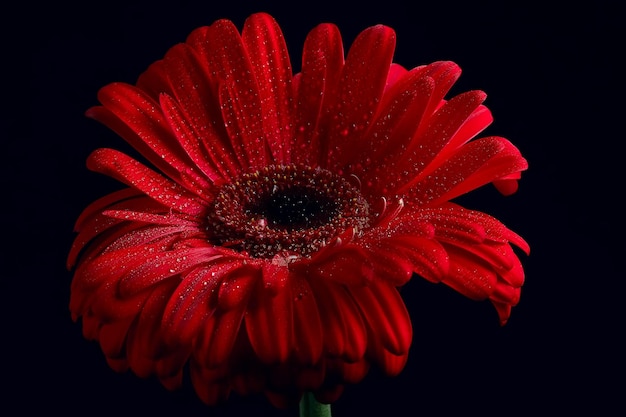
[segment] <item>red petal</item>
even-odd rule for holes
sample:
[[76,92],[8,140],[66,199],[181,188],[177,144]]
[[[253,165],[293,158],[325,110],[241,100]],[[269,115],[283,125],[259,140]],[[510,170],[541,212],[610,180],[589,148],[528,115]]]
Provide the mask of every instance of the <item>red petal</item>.
[[496,273],[490,268],[471,254],[457,247],[445,245],[450,257],[450,268],[449,273],[443,282],[468,298],[475,300],[483,300],[488,298],[493,292],[498,280]]
[[346,361],[339,358],[332,358],[327,361],[327,373],[331,375],[338,375],[342,382],[355,384],[361,382],[366,375],[370,368],[370,363],[368,359],[363,359],[353,362]]
[[89,169],[108,175],[144,193],[156,201],[174,210],[194,216],[199,215],[205,211],[204,205],[198,202],[197,198],[177,184],[161,176],[130,157],[118,151],[111,149],[98,149],[91,154],[87,162]]
[[214,312],[217,306],[218,290],[225,276],[240,265],[220,258],[215,260],[210,264],[199,267],[184,277],[170,298],[164,311],[162,323],[168,342],[186,344],[196,337],[200,327],[204,324],[206,319]]
[[403,78],[407,74],[408,70],[399,64],[393,63],[390,66],[389,71],[386,82],[385,89],[385,93],[393,86],[395,85],[397,81]]
[[156,287],[147,298],[137,318],[136,325],[132,327],[128,335],[127,346],[128,363],[131,369],[140,377],[147,377],[154,374],[156,370],[156,359],[164,354],[163,346],[163,341],[161,333],[161,322],[162,316],[166,303],[175,287],[176,282],[170,282]]
[[142,307],[150,293],[149,291],[141,293],[129,298],[121,298],[118,294],[116,285],[110,284],[101,287],[96,291],[90,294],[87,302],[90,303],[90,308],[93,312],[101,321],[110,321],[123,319],[136,316],[141,312]]
[[117,283],[124,274],[145,262],[150,258],[157,256],[162,250],[162,244],[154,244],[137,247],[124,248],[104,253],[94,259],[90,262],[84,263],[78,268],[75,274],[75,278],[72,282],[72,291],[77,290],[91,291],[106,283]]
[[330,280],[339,283],[349,285],[363,285],[367,280],[371,279],[373,274],[372,267],[367,254],[363,249],[355,246],[343,246],[335,250],[330,250],[328,254],[321,259],[317,258],[308,266],[309,270],[317,279]]
[[[207,369],[192,363],[190,369],[191,381],[195,391],[200,399],[207,405],[215,405],[226,400],[229,396],[231,391],[231,385],[227,379],[222,377],[215,377],[216,371],[212,369]],[[221,371],[216,372],[221,373]]]
[[[236,166],[236,158],[229,153],[226,147],[213,145],[219,144],[220,140],[212,130],[205,128],[205,124],[193,124],[188,118],[181,106],[168,95],[162,94],[160,97],[160,103],[166,118],[177,138],[181,146],[187,154],[194,162],[203,174],[212,182],[231,175],[236,175],[238,169]],[[201,146],[204,142],[207,146]]]
[[216,254],[214,250],[210,247],[198,248],[188,248],[184,247],[177,250],[159,252],[146,254],[145,262],[129,271],[119,280],[119,292],[121,297],[130,297],[168,278],[176,275],[183,274],[199,265],[221,258],[221,254]]
[[371,254],[370,258],[374,275],[392,285],[397,286],[401,286],[407,283],[412,276],[413,270],[413,265],[408,257],[387,242],[383,242],[375,247],[371,247]]
[[98,215],[106,208],[121,201],[141,195],[137,190],[130,188],[116,191],[98,199],[87,206],[76,221],[74,229],[77,231],[81,230],[85,221],[91,216]]
[[250,61],[239,32],[232,22],[225,20],[218,20],[204,32],[205,38],[202,43],[198,43],[194,45],[207,62],[209,69],[218,84],[218,94],[222,118],[235,154],[243,168],[251,166],[262,166],[266,164],[269,156],[267,152],[259,92]]
[[265,13],[256,13],[246,20],[242,34],[242,39],[252,66],[258,87],[258,91],[263,114],[264,130],[267,136],[267,142],[272,152],[273,158],[276,163],[285,164],[290,162],[289,145],[293,136],[293,107],[292,71],[289,56],[281,30],[273,18]]
[[191,237],[193,232],[197,230],[196,228],[190,228],[186,226],[178,227],[159,227],[155,226],[147,227],[138,223],[130,223],[125,227],[121,227],[113,233],[107,236],[102,250],[95,253],[106,252],[158,243],[162,248],[180,240],[183,234],[187,239]]
[[454,241],[455,245],[460,246],[465,250],[484,260],[492,265],[496,271],[503,272],[511,270],[519,260],[508,243],[500,243],[486,242],[477,245],[473,244],[461,245]]
[[367,344],[367,334],[364,323],[358,308],[343,286],[328,280],[313,278],[309,283],[315,295],[317,303],[323,330],[325,351],[332,356],[340,357],[349,362],[354,362],[362,359],[365,353]]
[[103,215],[100,215],[95,218],[93,222],[86,222],[87,226],[78,234],[73,242],[66,264],[68,270],[73,268],[76,264],[80,252],[84,250],[88,243],[92,242],[94,238],[114,226],[122,222],[121,220],[117,219],[109,218]]
[[202,179],[194,169],[194,164],[181,148],[163,115],[159,103],[137,88],[123,83],[113,83],[102,88],[98,94],[98,99],[104,106],[89,108],[87,115],[98,120],[116,132],[156,167],[169,177],[192,190],[202,190]]
[[350,293],[357,304],[371,332],[371,336],[379,340],[387,350],[394,354],[401,355],[407,352],[411,343],[412,335],[412,329],[410,319],[403,301],[395,287],[382,281],[374,280],[366,286],[354,286],[349,288]]
[[125,358],[126,354],[126,344],[127,334],[130,327],[135,322],[135,317],[131,316],[122,320],[119,320],[106,323],[101,323],[97,338],[104,355],[108,358],[114,359]]
[[197,228],[197,223],[183,219],[174,215],[163,215],[151,213],[132,211],[134,210],[106,210],[101,213],[105,216],[127,221],[131,221],[153,225],[176,226],[185,226],[189,228]]
[[[529,253],[529,246],[521,237],[509,229],[499,221],[493,217],[483,212],[466,209],[458,205],[451,203],[447,203],[435,208],[424,208],[416,212],[416,216],[422,220],[432,223],[437,228],[445,228],[447,224],[457,224],[462,228],[469,230],[479,227],[481,237],[479,240],[487,239],[489,241],[503,243],[513,243],[527,253]],[[470,237],[469,241],[476,241],[476,238],[472,239]],[[464,242],[462,238],[458,243]],[[454,244],[454,239],[449,241]]]
[[291,295],[290,281],[285,286],[269,289],[262,285],[257,286],[254,296],[247,312],[245,322],[249,340],[256,354],[262,362],[269,364],[286,362],[292,350],[293,330],[293,299]]
[[[475,189],[500,177],[527,169],[527,162],[510,142],[503,138],[495,137],[489,137],[470,142],[462,147],[425,178],[416,183],[411,185],[410,193],[418,202],[424,204],[428,202],[434,204],[449,200]],[[424,190],[429,190],[425,194]]]
[[293,346],[294,350],[293,354],[297,362],[304,365],[315,365],[321,357],[324,343],[322,324],[315,296],[312,289],[306,280],[298,276],[294,276],[291,288],[291,296],[293,300]]
[[511,313],[512,305],[508,303],[501,303],[496,301],[492,301],[492,303],[496,309],[497,312],[500,320],[500,325],[503,326],[506,324]]
[[[169,50],[164,59],[163,63],[172,87],[171,93],[167,92],[167,96],[174,97],[179,107],[183,111],[190,126],[197,128],[201,141],[222,148],[227,148],[229,144],[225,139],[220,110],[217,104],[218,99],[215,81],[211,79],[210,68],[193,48],[185,44],[178,44]],[[224,157],[229,158],[225,163],[232,166],[237,158],[230,152],[224,150]]]
[[[465,155],[461,156],[457,154],[450,158],[449,162],[450,166],[459,163],[467,163],[466,158],[474,158],[475,163],[482,163],[482,165],[469,175],[467,171],[465,180],[455,188],[451,189],[449,193],[440,197],[440,200],[450,200],[460,195],[468,192],[490,182],[513,175],[519,176],[520,171],[526,170],[528,166],[527,162],[521,155],[518,149],[507,140],[499,137],[488,137],[468,144]],[[470,166],[468,170],[476,167],[468,163]],[[475,154],[481,153],[482,157]]]
[[245,306],[259,281],[259,273],[258,269],[249,266],[247,267],[243,266],[246,261],[239,259],[240,260],[230,262],[236,263],[237,267],[229,275],[225,277],[219,289],[218,298],[218,304],[219,310],[224,311],[234,309],[238,309]]
[[[364,151],[358,159],[365,162],[369,158],[378,163],[373,166],[362,165],[367,168],[360,173],[356,171],[366,187],[375,187],[376,191],[370,192],[388,194],[416,176],[410,173],[416,170],[419,166],[411,166],[412,160],[418,157],[427,155],[419,146],[418,141],[433,141],[432,136],[437,133],[431,125],[433,118],[447,118],[442,114],[432,115],[444,103],[443,98],[460,75],[460,69],[455,63],[443,61],[413,69],[384,94],[380,115],[378,115],[379,126],[375,128],[383,131],[374,130],[368,133],[366,137],[371,137],[375,134],[379,139],[374,141],[378,147],[372,154]],[[395,109],[396,103],[406,102],[406,112],[388,116],[391,109],[400,110],[402,108]],[[406,151],[418,147],[419,152]],[[401,177],[397,176],[402,170],[406,171]],[[442,142],[439,146],[445,145],[445,137]],[[389,126],[385,127],[386,122],[392,122]],[[430,125],[430,138],[427,134]],[[408,168],[401,168],[401,163]],[[418,165],[426,162],[421,160]],[[454,122],[451,118],[448,122]],[[456,123],[462,124],[462,120]]]
[[399,236],[391,239],[389,244],[397,249],[398,253],[406,257],[411,262],[414,272],[426,279],[432,282],[440,282],[448,271],[449,265],[449,261],[448,254],[440,243],[435,240],[420,237],[408,236]]
[[480,105],[471,114],[453,136],[448,144],[433,162],[433,164],[437,164],[438,161],[447,159],[449,155],[461,146],[473,138],[489,126],[493,121],[493,117],[489,109],[485,105]]
[[385,152],[379,156],[389,156],[395,160],[397,151],[405,149],[409,142],[425,118],[423,117],[432,94],[436,86],[435,81],[430,77],[424,75],[424,70],[422,68],[412,70],[389,91],[385,95],[376,119],[366,136],[376,138],[383,143],[386,137],[390,142]]
[[237,308],[231,309],[226,311],[218,310],[200,326],[200,331],[194,347],[194,357],[201,365],[211,369],[217,368],[226,364],[231,356],[235,341],[240,330],[246,305],[242,305]]
[[485,94],[480,91],[470,91],[456,96],[439,108],[430,120],[424,132],[419,134],[413,139],[409,149],[398,164],[396,173],[403,169],[415,174],[410,177],[415,176],[415,181],[429,174],[432,170],[429,165],[452,139],[459,129],[486,98]]
[[298,86],[297,101],[298,118],[295,140],[292,150],[293,161],[310,165],[318,165],[326,155],[328,148],[328,131],[327,120],[330,115],[322,113],[322,108],[327,107],[327,101],[331,99],[338,83],[344,61],[343,48],[341,36],[337,27],[331,24],[322,24],[312,30],[305,40],[302,59],[302,71]]
[[518,188],[518,184],[517,179],[508,179],[504,179],[494,180],[493,183],[497,190],[501,193],[506,196],[514,194]]
[[[435,82],[435,89],[429,101],[428,108],[424,111],[425,116],[430,118],[441,105],[445,104],[444,98],[451,88],[461,75],[461,69],[457,64],[451,61],[438,61],[425,66],[424,75],[432,78]],[[426,124],[419,126],[424,129],[428,126]]]
[[518,304],[520,298],[521,288],[517,287],[513,287],[509,285],[503,283],[499,283],[496,287],[490,298],[492,302],[496,302],[505,303],[514,306]]
[[[109,210],[104,209],[102,213],[93,213],[81,221],[80,232],[73,246],[71,256],[77,256],[78,252],[84,249],[81,261],[89,259],[89,255],[98,254],[106,249],[108,245],[113,245],[117,240],[125,238],[125,234],[132,234],[138,229],[145,227],[145,224],[122,221],[127,219],[115,218],[105,215]],[[116,212],[126,210],[133,211],[137,209],[148,212],[162,212],[168,210],[164,206],[146,196],[140,196],[117,202],[108,207],[112,212]],[[172,222],[184,222],[184,220],[172,218]],[[187,225],[182,228],[197,228],[195,225],[191,226]],[[88,242],[92,243],[89,247],[84,248]],[[159,229],[155,225],[154,229]]]
[[502,280],[512,287],[517,288],[521,287],[523,284],[525,279],[525,275],[524,270],[520,261],[515,255],[511,249],[511,259],[513,262],[513,266],[509,269],[505,271],[499,270],[497,268],[497,271]]
[[289,284],[290,276],[290,271],[286,266],[275,262],[269,262],[265,261],[262,265],[263,287],[273,294],[277,294],[284,289],[287,284]]
[[240,158],[241,165],[245,168],[251,167],[258,168],[271,164],[271,157],[268,151],[260,106],[258,92],[255,88],[245,89],[246,83],[228,82],[220,85],[219,94],[222,112],[228,134],[235,148],[235,152]]
[[150,65],[147,70],[138,77],[136,84],[136,86],[150,96],[154,101],[158,101],[160,94],[165,93],[170,95],[174,95],[171,89],[171,84],[169,80],[163,60],[158,60]]
[[334,101],[324,110],[340,117],[336,120],[330,120],[329,141],[333,151],[328,154],[328,167],[342,168],[351,158],[353,150],[359,146],[379,104],[384,90],[395,46],[395,32],[390,28],[382,25],[378,25],[367,29],[359,34],[350,48],[343,68],[342,75]]
[[408,359],[408,352],[398,355],[394,354],[383,348],[383,347],[380,343],[374,342],[373,345],[372,353],[379,367],[389,376],[397,376],[404,368]]

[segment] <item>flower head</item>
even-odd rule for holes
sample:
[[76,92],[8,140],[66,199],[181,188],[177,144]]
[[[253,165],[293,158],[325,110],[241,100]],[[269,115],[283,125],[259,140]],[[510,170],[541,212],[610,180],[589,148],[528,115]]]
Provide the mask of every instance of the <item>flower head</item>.
[[372,363],[393,376],[404,368],[412,338],[411,323],[398,289],[415,274],[434,283],[442,282],[474,300],[490,299],[504,324],[519,298],[524,272],[512,244],[528,252],[525,241],[491,216],[456,205],[451,199],[491,182],[505,194],[512,193],[527,162],[507,139],[493,136],[474,139],[492,120],[482,91],[469,91],[448,99],[444,98],[461,72],[453,62],[437,62],[408,70],[391,61],[396,41],[393,29],[380,25],[366,29],[355,39],[346,56],[337,27],[323,23],[312,30],[304,43],[301,71],[294,75],[281,31],[270,15],[251,15],[240,34],[231,21],[221,20],[196,30],[145,71],[134,85],[113,82],[97,94],[101,105],[89,109],[88,115],[114,130],[140,153],[144,162],[112,149],[98,149],[88,157],[89,169],[111,176],[127,186],[88,205],[76,223],[77,235],[67,263],[75,271],[69,305],[74,319],[82,318],[84,335],[99,342],[110,366],[119,371],[129,369],[141,376],[156,375],[168,389],[180,386],[186,366],[200,399],[212,405],[231,393],[263,392],[278,407],[297,401],[303,392],[312,391],[323,403],[337,399],[344,384],[362,380]]

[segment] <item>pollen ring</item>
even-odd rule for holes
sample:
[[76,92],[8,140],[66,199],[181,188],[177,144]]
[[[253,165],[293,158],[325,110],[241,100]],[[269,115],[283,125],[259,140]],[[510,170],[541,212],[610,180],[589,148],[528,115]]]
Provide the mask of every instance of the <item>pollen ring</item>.
[[359,231],[369,226],[369,206],[357,188],[342,177],[323,169],[292,165],[272,165],[243,175],[231,182],[222,186],[216,196],[208,216],[207,234],[214,244],[233,248],[257,258],[271,258],[279,253],[306,257],[349,228],[355,228]]

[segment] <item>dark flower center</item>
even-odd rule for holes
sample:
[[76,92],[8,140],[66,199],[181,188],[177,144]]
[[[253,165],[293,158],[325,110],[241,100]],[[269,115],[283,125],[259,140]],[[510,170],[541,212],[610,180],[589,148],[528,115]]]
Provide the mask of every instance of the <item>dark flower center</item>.
[[321,248],[335,237],[351,227],[361,230],[369,225],[368,204],[355,187],[343,178],[323,169],[291,165],[266,167],[258,171],[245,174],[220,188],[208,218],[209,223],[207,229],[212,243],[233,248],[258,258],[270,258],[277,254],[307,256]]

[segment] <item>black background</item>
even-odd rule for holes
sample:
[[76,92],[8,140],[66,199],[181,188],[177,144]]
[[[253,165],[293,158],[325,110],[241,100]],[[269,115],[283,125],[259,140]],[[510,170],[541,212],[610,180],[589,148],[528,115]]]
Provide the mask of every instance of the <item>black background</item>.
[[87,2],[76,5],[22,3],[4,17],[4,78],[2,112],[2,209],[4,248],[1,253],[2,337],[6,406],[72,415],[296,416],[296,410],[276,411],[262,397],[232,398],[227,404],[209,409],[188,388],[171,394],[153,380],[142,380],[131,374],[117,374],[108,368],[97,345],[82,338],[80,325],[72,322],[67,308],[71,275],[63,264],[73,237],[72,224],[85,205],[120,185],[85,168],[84,160],[93,149],[103,146],[125,149],[125,144],[107,129],[84,117],[84,111],[96,103],[97,89],[112,81],[134,82],[138,75],[193,29],[223,17],[233,20],[240,29],[248,14],[264,10],[276,17],[286,36],[294,67],[298,68],[303,39],[318,22],[333,22],[340,27],[346,47],[363,28],[383,22],[397,31],[396,61],[409,68],[437,60],[454,60],[464,71],[452,94],[476,88],[486,91],[495,120],[485,133],[508,137],[530,162],[516,195],[504,198],[488,187],[461,199],[464,205],[491,213],[528,240],[533,251],[529,257],[521,255],[528,277],[521,300],[507,326],[500,327],[490,303],[471,302],[443,285],[432,285],[416,277],[402,291],[414,324],[414,340],[409,361],[402,375],[387,379],[373,370],[361,384],[349,387],[332,409],[335,416],[370,415],[404,416],[568,414],[575,411],[611,416],[623,412],[622,305],[626,246],[622,204],[624,82],[622,76],[624,6],[616,2],[586,2],[560,7],[506,2],[400,3],[387,0],[365,5],[298,1],[278,6],[276,2]]

